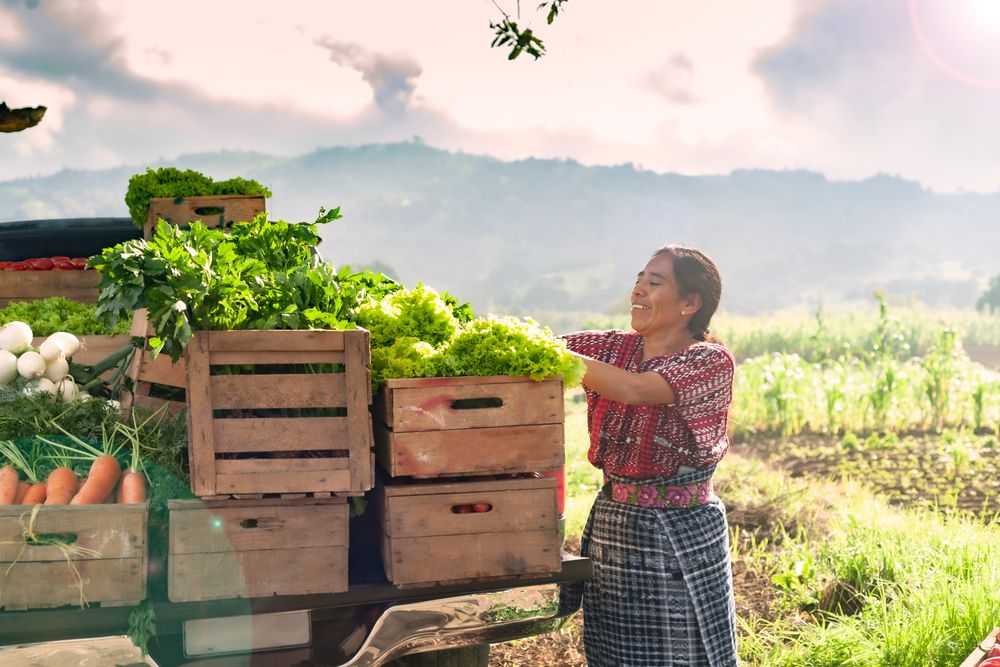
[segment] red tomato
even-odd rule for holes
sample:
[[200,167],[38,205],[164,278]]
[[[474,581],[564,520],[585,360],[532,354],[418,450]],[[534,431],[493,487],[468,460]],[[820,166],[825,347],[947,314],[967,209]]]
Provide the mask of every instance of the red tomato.
[[75,266],[79,270],[83,270],[87,268],[88,258],[84,257],[75,257],[70,260]]
[[54,270],[66,270],[70,271],[77,270],[77,268],[71,261],[67,260],[59,260],[54,262]]
[[53,270],[54,264],[49,258],[36,258],[27,260],[26,263],[31,270]]
[[21,271],[30,270],[26,262],[23,261],[19,262],[14,262],[11,266],[6,269],[8,270]]
[[477,513],[483,513],[488,512],[492,510],[492,505],[488,503],[475,503],[473,506],[473,511]]
[[0,270],[3,270],[7,268],[13,262],[5,261],[0,261]]
[[71,257],[65,256],[53,256],[49,258],[54,262],[57,262],[61,260],[64,261],[69,261]]
[[452,513],[472,513],[472,505],[464,504],[462,505],[457,505],[452,507]]

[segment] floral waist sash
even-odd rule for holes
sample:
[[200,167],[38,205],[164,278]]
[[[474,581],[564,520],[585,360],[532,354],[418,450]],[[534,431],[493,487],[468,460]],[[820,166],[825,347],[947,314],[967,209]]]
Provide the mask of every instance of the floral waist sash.
[[673,484],[653,481],[645,482],[639,480],[628,482],[617,481],[612,479],[607,480],[605,487],[613,501],[648,508],[668,508],[672,509],[689,508],[707,504],[713,496],[712,478],[685,484]]

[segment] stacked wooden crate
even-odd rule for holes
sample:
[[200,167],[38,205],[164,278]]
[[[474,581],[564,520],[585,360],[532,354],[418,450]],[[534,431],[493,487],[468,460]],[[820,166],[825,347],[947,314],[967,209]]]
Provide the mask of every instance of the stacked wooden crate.
[[157,223],[162,220],[170,224],[184,226],[195,220],[203,222],[206,226],[228,229],[236,222],[252,220],[256,215],[265,211],[265,198],[261,195],[213,195],[170,198],[152,198],[143,230],[145,239],[150,239]]
[[70,271],[66,270],[46,270],[44,271],[0,271],[0,308],[19,301],[30,301],[54,297],[61,297],[87,303],[94,303],[98,300],[100,276],[98,272],[93,270]]
[[203,501],[171,503],[168,596],[174,601],[342,591],[347,589],[348,516],[345,495],[362,495],[373,486],[373,466],[368,332],[357,331],[247,331],[197,332],[188,345],[184,359],[191,488]]
[[390,478],[376,487],[375,501],[383,530],[382,553],[386,577],[396,585],[416,585],[547,573],[559,570],[561,541],[557,503],[557,482],[537,473],[560,468],[564,462],[564,422],[562,381],[533,382],[526,378],[495,377],[437,378],[389,380],[375,400],[376,458]]

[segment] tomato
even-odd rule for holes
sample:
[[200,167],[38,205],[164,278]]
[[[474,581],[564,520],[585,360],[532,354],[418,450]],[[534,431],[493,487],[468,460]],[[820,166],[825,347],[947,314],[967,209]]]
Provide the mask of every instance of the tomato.
[[32,259],[26,260],[26,264],[33,270],[53,270],[54,264],[49,258],[36,258]]
[[21,271],[30,270],[26,262],[23,261],[19,262],[14,262],[11,266],[6,269],[7,270]]
[[69,261],[71,257],[65,256],[53,256],[48,259],[51,259],[54,263],[60,261]]
[[87,268],[88,258],[84,257],[75,257],[70,260],[75,266],[79,270],[83,270]]
[[488,503],[484,503],[480,502],[473,505],[473,511],[477,513],[483,513],[488,512],[492,510],[492,505]]
[[66,270],[71,271],[78,270],[76,266],[72,262],[68,260],[54,260],[54,270]]
[[473,509],[472,505],[466,504],[461,505],[456,505],[452,507],[452,513],[472,513]]
[[0,270],[3,270],[7,268],[13,262],[5,261],[0,261]]

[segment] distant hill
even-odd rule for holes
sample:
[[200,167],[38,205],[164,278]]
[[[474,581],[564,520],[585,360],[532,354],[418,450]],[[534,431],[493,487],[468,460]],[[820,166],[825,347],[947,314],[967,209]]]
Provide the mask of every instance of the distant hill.
[[[320,206],[341,205],[345,218],[324,234],[323,254],[338,263],[387,265],[407,284],[421,280],[471,301],[478,309],[527,313],[538,311],[604,311],[622,305],[636,273],[653,250],[668,241],[700,246],[718,261],[724,275],[724,307],[737,312],[756,312],[797,304],[867,298],[876,287],[933,304],[972,306],[986,278],[1000,272],[1000,194],[937,194],[900,178],[880,176],[860,181],[831,181],[814,172],[748,170],[725,175],[687,176],[638,170],[631,166],[586,166],[570,160],[531,159],[507,162],[485,156],[446,152],[416,142],[324,149],[292,158],[237,152],[198,154],[158,163],[198,169],[218,178],[240,175],[264,181],[275,194],[268,204],[273,216],[293,220],[312,219]],[[127,214],[123,199],[129,176],[148,165],[90,171],[65,171],[46,177],[0,181],[0,221],[35,218]]]

